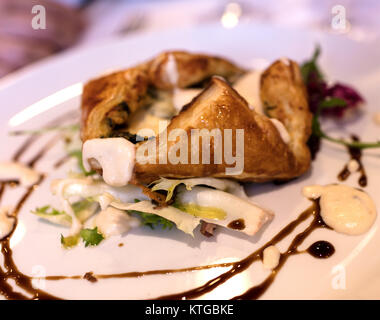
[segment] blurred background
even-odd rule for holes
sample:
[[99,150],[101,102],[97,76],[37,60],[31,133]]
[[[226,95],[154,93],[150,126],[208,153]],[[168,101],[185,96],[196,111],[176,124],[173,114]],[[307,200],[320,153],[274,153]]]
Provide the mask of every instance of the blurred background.
[[[72,47],[85,46],[114,37],[125,37],[137,32],[148,32],[174,28],[188,27],[210,23],[219,23],[226,28],[233,28],[242,22],[250,21],[269,24],[321,30],[323,32],[339,32],[345,36],[364,41],[370,41],[378,37],[380,32],[380,20],[377,16],[380,12],[380,0],[276,0],[248,0],[236,1],[214,0],[0,0],[0,78],[27,65]],[[336,28],[332,25],[333,17],[340,13],[343,5],[346,24],[343,28]]]

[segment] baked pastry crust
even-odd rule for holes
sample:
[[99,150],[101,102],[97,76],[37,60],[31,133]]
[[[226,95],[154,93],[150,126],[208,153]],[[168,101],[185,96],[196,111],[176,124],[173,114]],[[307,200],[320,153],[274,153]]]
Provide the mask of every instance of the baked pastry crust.
[[304,173],[309,168],[311,160],[310,151],[307,143],[312,131],[311,122],[312,124],[312,114],[309,110],[307,91],[303,81],[299,66],[296,62],[288,59],[282,59],[276,61],[264,71],[261,77],[261,84],[260,95],[263,102],[265,114],[280,121],[286,128],[290,136],[289,148],[297,160],[299,174]]
[[[170,121],[167,131],[178,128],[190,133],[191,129],[239,129],[244,129],[244,171],[235,175],[226,175],[226,168],[233,167],[223,161],[219,164],[159,164],[157,147],[156,164],[142,164],[137,161],[134,170],[134,182],[149,183],[160,177],[177,178],[204,177],[230,178],[242,181],[260,182],[274,180],[288,180],[299,176],[306,172],[310,165],[310,152],[306,144],[311,132],[311,114],[308,107],[306,90],[297,63],[290,60],[278,60],[265,70],[261,77],[260,96],[264,106],[264,116],[251,109],[247,102],[232,88],[226,80],[232,81],[244,73],[244,70],[221,58],[183,52],[166,52],[144,64],[91,81],[85,85],[82,102],[81,136],[84,143],[88,139],[111,136],[113,129],[108,120],[110,113],[124,105],[128,109],[123,111],[126,118],[149,102],[149,89],[172,90],[176,87],[185,88],[212,78],[207,88]],[[178,72],[178,77],[175,84],[168,76],[166,68],[170,57],[174,57]],[[289,143],[284,142],[270,118],[278,119],[289,133],[290,139]],[[123,113],[119,112],[113,120],[123,122]],[[213,140],[211,140],[210,159],[213,159]],[[159,147],[157,138],[144,143],[154,143]],[[175,142],[168,141],[168,151]],[[235,138],[231,150],[236,150]],[[223,78],[213,77],[217,74]]]
[[[112,132],[112,128],[107,121],[107,115],[121,104],[124,103],[128,108],[127,113],[130,114],[149,103],[149,88],[168,90],[172,90],[174,87],[185,88],[209,79],[212,75],[219,75],[231,81],[245,72],[244,70],[236,66],[232,63],[224,59],[217,57],[213,57],[201,54],[192,54],[180,51],[174,51],[172,52],[166,52],[147,62],[128,69],[110,74],[88,82],[84,87],[81,106],[81,137],[83,142],[89,139],[104,137],[108,137]],[[171,55],[175,60],[178,72],[178,79],[174,85],[167,76],[166,67]]]
[[[228,178],[243,181],[262,182],[272,180],[286,180],[299,176],[309,168],[310,162],[310,154],[308,148],[292,150],[299,147],[300,143],[294,139],[307,140],[306,129],[294,128],[299,132],[290,134],[290,143],[285,143],[278,130],[270,119],[266,116],[258,113],[251,109],[246,101],[224,80],[218,77],[213,77],[209,86],[177,115],[171,121],[166,130],[153,140],[143,142],[139,144],[155,144],[156,155],[155,164],[149,163],[142,164],[137,160],[134,171],[136,179],[141,182],[148,183],[162,177],[173,178],[211,177],[220,178]],[[199,164],[191,164],[191,150],[194,146],[191,136],[191,132],[194,128],[199,129],[206,129],[210,132],[216,128],[222,131],[225,129],[234,131],[244,129],[244,154],[243,171],[238,174],[227,174],[226,169],[234,167],[223,158],[221,163],[215,165],[214,156],[214,150],[215,138],[210,138],[210,164],[202,163],[202,149],[199,144]],[[186,131],[188,154],[187,164],[173,164],[169,161],[165,164],[159,164],[159,146],[161,137],[165,137],[175,129],[182,129]],[[177,141],[167,141],[167,150],[173,148]],[[236,150],[236,140],[233,133],[231,150]],[[222,133],[221,145],[225,145],[225,138]],[[290,122],[289,128],[294,123]]]

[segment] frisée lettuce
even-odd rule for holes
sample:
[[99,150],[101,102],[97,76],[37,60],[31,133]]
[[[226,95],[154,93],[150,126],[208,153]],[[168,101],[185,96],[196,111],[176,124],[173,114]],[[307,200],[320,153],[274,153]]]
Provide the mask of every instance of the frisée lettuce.
[[[52,182],[51,187],[52,193],[61,199],[63,210],[52,209],[48,206],[37,209],[33,212],[40,217],[50,221],[70,228],[69,234],[60,238],[64,247],[71,247],[76,245],[85,232],[82,230],[96,230],[103,238],[107,236],[101,225],[95,224],[105,220],[96,217],[104,217],[111,208],[118,209],[121,215],[125,213],[127,219],[119,219],[126,223],[130,220],[132,225],[118,228],[114,225],[118,220],[109,220],[113,228],[122,232],[127,232],[129,228],[141,225],[155,226],[160,225],[164,228],[170,229],[174,226],[185,233],[194,236],[194,231],[202,221],[229,228],[236,229],[230,226],[237,220],[244,221],[244,227],[237,230],[249,235],[255,234],[263,224],[272,219],[273,213],[258,206],[250,201],[246,195],[243,187],[238,183],[224,179],[206,178],[182,179],[161,179],[152,183],[150,187],[152,191],[167,192],[166,200],[167,206],[159,206],[144,194],[139,187],[131,184],[121,187],[113,187],[103,182],[103,180],[88,176],[56,180]],[[132,221],[137,218],[142,222],[137,224]],[[92,220],[92,225],[89,226],[88,220]],[[97,239],[101,237],[95,235]],[[133,218],[132,215],[138,216]]]

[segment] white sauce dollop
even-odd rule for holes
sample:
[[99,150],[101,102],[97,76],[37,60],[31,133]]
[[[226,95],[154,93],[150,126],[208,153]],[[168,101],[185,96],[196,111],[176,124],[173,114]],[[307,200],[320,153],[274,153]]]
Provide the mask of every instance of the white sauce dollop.
[[15,162],[0,162],[0,180],[6,181],[10,181],[15,180],[19,181],[21,185],[27,187],[33,185],[39,181],[40,175],[39,173],[25,165]]
[[351,174],[352,173],[357,172],[359,170],[360,166],[357,160],[353,159],[351,159],[348,163],[347,168]]
[[10,217],[7,215],[8,211],[6,208],[0,208],[0,240],[4,238],[9,235],[13,228],[16,220],[15,219],[14,217]]
[[135,160],[135,145],[123,138],[106,138],[104,139],[92,139],[85,142],[83,146],[83,164],[86,170],[90,171],[91,167],[89,163],[89,159],[95,159],[101,167],[103,171],[102,177],[106,183],[112,186],[126,186],[132,177]]
[[134,227],[139,227],[140,223],[139,219],[131,216],[124,211],[117,209],[113,207],[109,207],[106,209],[101,211],[95,219],[95,223],[101,233],[106,237],[123,234],[127,232]]
[[250,71],[237,80],[234,86],[234,89],[247,101],[249,105],[253,106],[256,112],[263,114],[263,108],[260,96],[260,87],[261,71]]
[[303,187],[303,195],[308,198],[312,199],[316,199],[320,198],[321,217],[326,224],[337,232],[350,235],[359,235],[368,231],[374,223],[377,215],[375,204],[367,193],[345,185],[330,185],[324,186],[315,185],[311,186]]
[[281,254],[277,247],[276,247],[273,245],[264,249],[263,254],[263,267],[266,269],[273,269],[277,267],[279,263]]
[[274,118],[270,118],[270,120],[272,123],[276,128],[279,133],[281,138],[284,142],[284,143],[288,144],[290,141],[290,136],[288,132],[282,122]]
[[169,54],[168,59],[165,66],[165,74],[168,82],[175,87],[177,86],[179,77],[178,70],[178,68],[176,60],[173,54]]

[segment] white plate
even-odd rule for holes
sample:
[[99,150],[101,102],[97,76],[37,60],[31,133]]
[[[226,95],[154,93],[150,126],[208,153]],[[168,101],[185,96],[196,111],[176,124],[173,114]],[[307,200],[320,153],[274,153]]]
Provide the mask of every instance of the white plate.
[[[346,127],[347,131],[359,133],[363,139],[373,140],[379,137],[380,129],[373,124],[372,113],[379,108],[380,93],[378,89],[380,47],[378,43],[358,43],[344,37],[303,31],[279,29],[251,24],[227,30],[217,26],[138,35],[123,39],[116,39],[96,47],[72,51],[33,66],[0,82],[1,120],[0,138],[1,160],[7,160],[21,143],[22,137],[9,137],[6,132],[17,129],[39,128],[58,115],[79,108],[80,85],[75,84],[110,70],[131,66],[167,49],[184,49],[221,55],[247,66],[286,56],[299,61],[309,58],[317,42],[322,45],[321,65],[330,78],[349,83],[358,88],[368,102],[366,115],[356,122]],[[310,172],[292,183],[280,186],[269,184],[248,186],[248,192],[256,202],[272,209],[276,214],[274,221],[257,236],[251,238],[226,230],[220,230],[215,238],[206,239],[197,232],[194,240],[178,231],[151,230],[140,228],[123,237],[112,238],[102,242],[98,247],[63,250],[58,237],[67,230],[43,222],[29,212],[36,207],[57,202],[49,193],[49,183],[53,178],[64,177],[68,167],[52,172],[52,163],[63,154],[60,143],[36,166],[41,172],[49,172],[48,178],[26,203],[21,211],[13,245],[15,260],[21,271],[29,275],[82,275],[90,270],[96,273],[112,273],[188,267],[242,259],[261,245],[309,206],[310,202],[302,197],[301,188],[306,185],[335,183],[337,174],[348,158],[346,150],[325,144]],[[300,248],[305,248],[316,240],[327,240],[335,245],[336,253],[328,259],[316,259],[307,254],[296,255],[290,258],[273,284],[262,297],[266,299],[283,299],[380,298],[380,265],[378,219],[371,231],[362,236],[350,237],[327,229],[316,230]],[[225,270],[213,269],[204,271],[148,276],[142,278],[101,280],[96,283],[80,280],[47,281],[41,283],[49,293],[68,299],[130,299],[153,298],[199,286]],[[260,262],[256,262],[247,270],[201,298],[227,299],[242,293],[251,286],[260,282],[266,274]],[[364,161],[369,177],[369,185],[366,189],[380,208],[380,164],[378,152],[366,152]],[[14,204],[23,192],[20,187],[4,194],[2,205]],[[37,142],[23,159],[25,161],[38,151],[42,144]],[[357,175],[353,175],[346,183],[356,187]],[[288,237],[278,247],[285,250],[292,237]],[[51,94],[68,87],[56,95]],[[34,113],[46,109],[42,114]],[[303,224],[296,231],[302,230]]]

